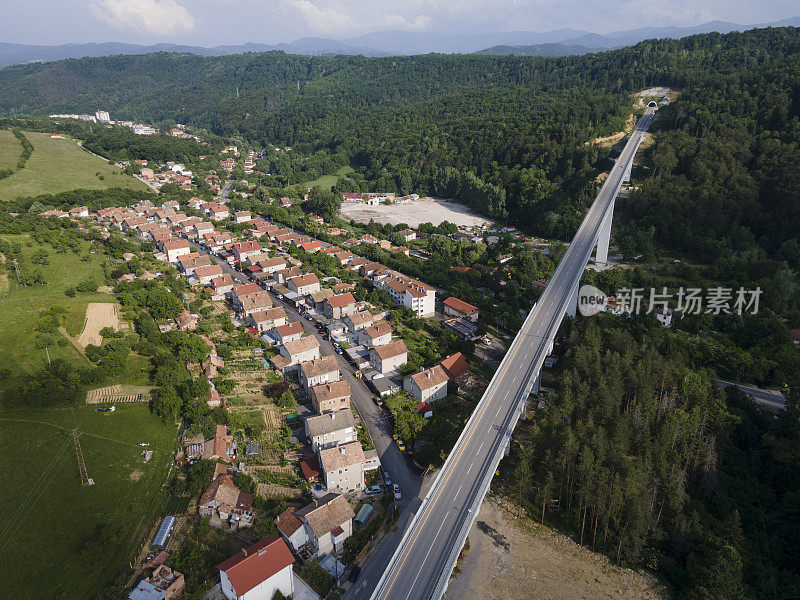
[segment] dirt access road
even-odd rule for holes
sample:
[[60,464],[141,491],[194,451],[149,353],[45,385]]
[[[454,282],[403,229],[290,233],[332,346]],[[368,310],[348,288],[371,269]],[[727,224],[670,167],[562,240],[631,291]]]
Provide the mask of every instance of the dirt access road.
[[99,332],[105,327],[111,327],[118,331],[120,327],[120,322],[116,304],[112,303],[89,303],[86,310],[86,319],[83,331],[77,339],[77,343],[83,348],[90,344],[101,345],[102,339]]
[[463,560],[462,572],[451,579],[444,600],[457,600],[471,597],[486,600],[592,600],[606,598],[621,600],[664,600],[668,597],[654,577],[615,567],[603,556],[580,546],[566,536],[527,521],[514,520],[504,508],[500,507],[496,498],[487,498],[469,535],[470,547]]

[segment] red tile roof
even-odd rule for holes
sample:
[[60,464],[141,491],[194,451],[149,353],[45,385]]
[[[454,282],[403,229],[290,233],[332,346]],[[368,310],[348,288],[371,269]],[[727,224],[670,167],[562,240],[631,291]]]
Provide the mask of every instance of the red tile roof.
[[346,292],[346,293],[338,295],[333,296],[327,299],[327,302],[333,307],[343,307],[348,306],[355,303],[354,297],[351,292]]
[[457,379],[464,374],[469,372],[469,366],[462,353],[458,352],[441,360],[438,364],[441,365],[450,377],[450,378]]
[[443,301],[444,305],[465,314],[472,314],[473,312],[478,311],[478,308],[458,298],[454,297],[450,297]]
[[288,566],[294,564],[294,559],[289,549],[281,537],[269,536],[248,547],[217,566],[217,569],[226,573],[237,595],[242,596]]

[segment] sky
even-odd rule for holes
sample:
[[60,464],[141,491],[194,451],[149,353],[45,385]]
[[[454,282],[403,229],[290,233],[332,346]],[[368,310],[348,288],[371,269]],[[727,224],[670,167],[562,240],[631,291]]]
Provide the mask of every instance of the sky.
[[289,42],[301,37],[314,36],[343,39],[381,30],[394,30],[460,33],[466,32],[547,31],[566,27],[600,33],[646,26],[692,26],[715,20],[729,21],[746,25],[770,22],[799,15],[798,0],[289,0],[38,0],[22,2],[3,0],[0,10],[0,42],[49,45],[73,42],[79,43],[112,41],[147,44],[166,42],[204,46],[225,44]]

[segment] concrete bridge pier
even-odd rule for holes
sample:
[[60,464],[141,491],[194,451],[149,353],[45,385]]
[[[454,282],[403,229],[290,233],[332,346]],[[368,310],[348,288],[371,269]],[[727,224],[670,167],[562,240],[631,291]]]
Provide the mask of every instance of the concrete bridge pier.
[[575,317],[577,313],[577,307],[579,295],[580,280],[578,280],[571,291],[567,303],[565,312],[566,316]]
[[631,175],[632,171],[633,161],[631,160],[627,166],[625,170],[622,178],[622,182],[625,183],[629,183],[631,180]]
[[603,264],[607,262],[611,231],[615,202],[613,199],[601,224],[597,244],[595,258],[595,263]]

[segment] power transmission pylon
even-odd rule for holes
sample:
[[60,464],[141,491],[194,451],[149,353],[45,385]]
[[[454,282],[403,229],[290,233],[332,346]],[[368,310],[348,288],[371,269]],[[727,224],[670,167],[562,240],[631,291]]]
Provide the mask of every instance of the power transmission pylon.
[[19,285],[21,285],[20,276],[20,270],[17,258],[13,259],[13,263],[16,271],[17,280]]
[[74,439],[79,472],[81,480],[82,486],[87,486],[94,485],[93,479],[89,478],[88,475],[81,447],[79,441],[80,433],[77,427],[69,433]]

